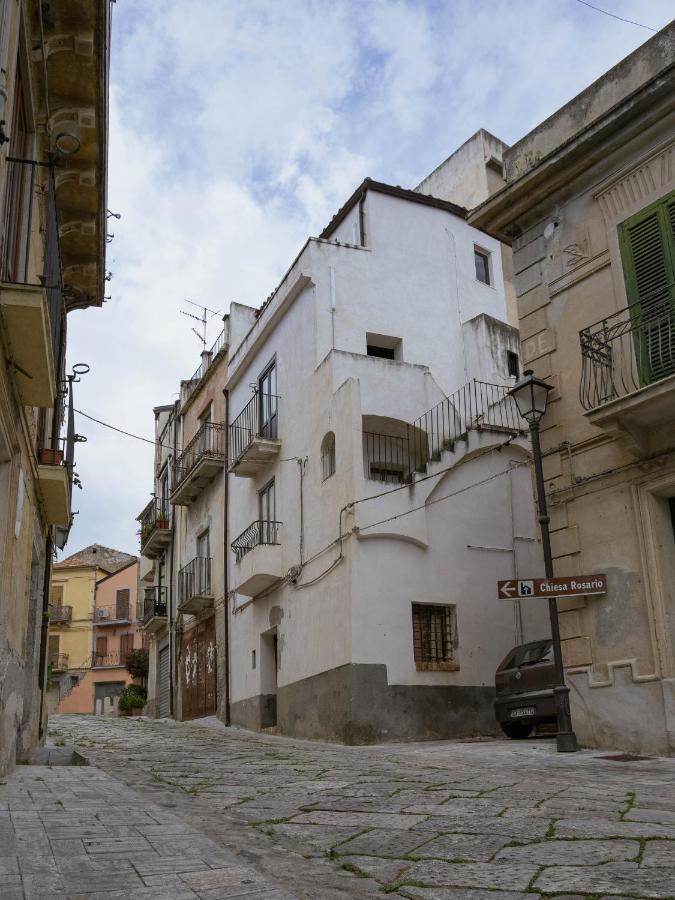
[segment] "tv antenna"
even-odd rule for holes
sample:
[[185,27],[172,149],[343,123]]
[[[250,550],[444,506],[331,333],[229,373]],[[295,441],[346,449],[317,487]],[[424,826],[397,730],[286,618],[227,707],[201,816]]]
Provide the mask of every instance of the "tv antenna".
[[200,310],[202,314],[199,316],[186,311],[181,310],[180,313],[199,322],[201,326],[201,333],[194,327],[191,329],[201,343],[203,350],[206,349],[207,320],[219,314],[219,312],[184,298],[184,302],[189,304]]

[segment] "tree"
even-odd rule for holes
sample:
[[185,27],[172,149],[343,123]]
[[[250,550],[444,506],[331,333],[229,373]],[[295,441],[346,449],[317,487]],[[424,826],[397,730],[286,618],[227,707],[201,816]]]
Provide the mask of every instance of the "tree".
[[140,679],[144,682],[147,677],[149,669],[149,660],[147,650],[141,649],[137,649],[132,651],[127,655],[126,662],[126,667],[131,676],[136,679]]

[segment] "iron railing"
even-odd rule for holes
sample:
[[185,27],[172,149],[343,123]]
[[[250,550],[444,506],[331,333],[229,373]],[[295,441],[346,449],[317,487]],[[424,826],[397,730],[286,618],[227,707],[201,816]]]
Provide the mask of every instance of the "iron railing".
[[145,623],[154,617],[167,617],[168,606],[167,601],[167,588],[164,586],[154,586],[145,588],[143,600],[139,604],[139,614],[138,618]]
[[60,605],[59,606],[49,605],[49,618],[50,624],[69,623],[72,619],[72,606]]
[[140,518],[141,533],[140,538],[141,552],[152,534],[157,529],[168,530],[170,527],[170,515],[171,505],[167,499],[156,499],[153,503],[149,505]]
[[3,213],[3,235],[0,250],[0,280],[9,283],[28,284],[31,273],[31,250],[37,248],[40,254],[43,248],[33,241],[33,223],[36,205],[40,196],[45,198],[46,224],[45,229],[43,271],[37,276],[46,289],[53,356],[57,379],[61,378],[63,363],[61,355],[62,339],[66,323],[66,312],[64,303],[54,174],[53,169],[35,161],[8,157],[5,192],[5,205]]
[[367,478],[392,483],[407,483],[412,481],[415,473],[424,473],[429,462],[440,460],[442,452],[453,450],[456,442],[465,439],[470,430],[488,430],[514,434],[524,431],[526,427],[519,414],[509,387],[480,381],[473,379],[410,424],[401,422],[397,433],[378,433],[367,431],[363,432],[364,469]]
[[97,625],[105,625],[114,623],[131,621],[131,605],[130,601],[121,601],[113,605],[102,607],[96,607],[94,613],[94,623]]
[[178,598],[179,606],[192,599],[198,597],[211,596],[212,592],[211,583],[211,558],[201,557],[196,557],[178,572]]
[[584,409],[591,410],[611,401],[624,397],[675,373],[675,299],[673,295],[673,285],[667,285],[623,309],[580,331],[582,370],[580,386],[580,402]]
[[263,520],[258,520],[254,522],[232,542],[231,546],[235,556],[236,562],[238,562],[249,552],[256,546],[265,545],[275,545],[279,544],[279,529],[282,523],[277,521]]
[[208,356],[203,358],[199,366],[193,375],[184,383],[185,387],[185,403],[191,397],[207,372],[215,358],[225,346],[225,330],[223,329],[208,352]]
[[234,463],[242,456],[252,443],[255,437],[269,440],[276,440],[278,435],[278,402],[280,398],[276,395],[257,391],[230,426],[230,462]]
[[172,471],[172,489],[176,489],[196,466],[200,459],[207,456],[225,460],[226,450],[225,446],[226,434],[226,426],[218,423],[204,422],[185,448],[177,457],[173,464]]
[[50,655],[48,658],[48,662],[54,672],[61,671],[65,671],[68,669],[69,661],[69,655],[64,653]]
[[93,652],[91,659],[91,667],[118,667],[126,665],[126,658],[128,654],[118,650],[116,651],[107,652],[104,654]]

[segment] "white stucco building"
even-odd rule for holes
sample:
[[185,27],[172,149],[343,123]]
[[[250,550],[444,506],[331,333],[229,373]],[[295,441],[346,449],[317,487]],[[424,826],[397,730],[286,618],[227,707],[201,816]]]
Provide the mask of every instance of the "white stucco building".
[[229,494],[227,584],[229,714],[233,723],[255,728],[277,727],[282,733],[354,743],[488,733],[496,729],[491,707],[495,667],[514,644],[548,635],[546,606],[496,600],[496,580],[541,571],[532,499],[527,443],[507,392],[518,371],[519,334],[507,322],[500,243],[467,224],[465,209],[450,202],[366,179],[319,237],[309,239],[274,293],[259,311],[233,303],[230,312],[230,349],[227,377]]

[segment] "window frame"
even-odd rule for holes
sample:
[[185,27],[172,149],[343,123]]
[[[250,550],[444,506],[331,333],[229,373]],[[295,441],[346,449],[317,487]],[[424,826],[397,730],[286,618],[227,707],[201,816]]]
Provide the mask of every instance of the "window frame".
[[[414,600],[411,605],[411,618],[413,657],[417,671],[442,671],[449,672],[458,671],[460,667],[457,657],[458,644],[457,609],[456,604],[436,603],[421,603]],[[433,612],[443,611],[444,617],[443,628],[445,645],[444,656],[424,656],[425,635],[419,632],[424,625],[423,617],[427,615],[430,619]],[[427,641],[432,644],[431,628]]]
[[[474,258],[474,273],[476,282],[477,282],[489,287],[493,287],[492,256],[492,252],[479,245],[473,244]],[[477,261],[477,257],[481,257],[485,262],[485,269],[487,280],[485,280],[479,276]]]
[[[336,440],[334,431],[327,431],[322,440],[320,453],[321,461],[321,481],[324,482],[334,475],[336,471]],[[328,439],[328,444],[325,443]]]

